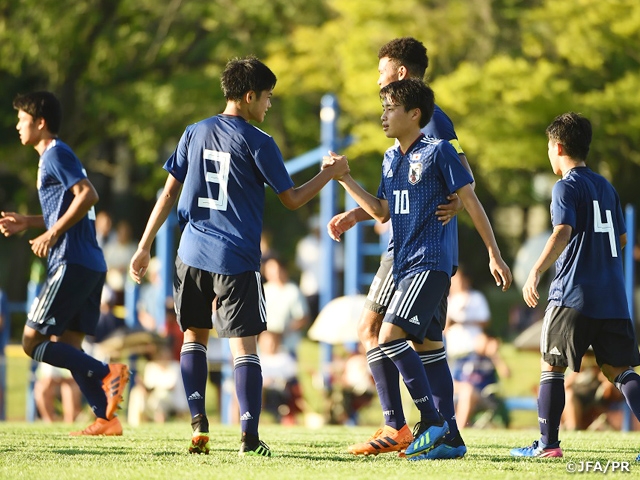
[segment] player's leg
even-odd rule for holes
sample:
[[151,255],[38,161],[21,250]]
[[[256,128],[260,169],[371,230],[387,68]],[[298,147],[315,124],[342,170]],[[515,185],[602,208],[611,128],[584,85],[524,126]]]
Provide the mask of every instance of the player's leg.
[[544,318],[541,336],[542,370],[538,395],[538,416],[541,438],[528,447],[511,449],[511,456],[538,457],[562,457],[563,453],[560,447],[559,434],[559,428],[565,404],[564,373],[567,367],[579,372],[582,359],[590,344],[593,336],[593,324],[576,310],[566,307],[550,307],[547,311]]
[[259,272],[246,272],[238,275],[215,275],[215,289],[221,299],[217,310],[216,327],[219,336],[229,338],[234,364],[234,377],[240,413],[240,421],[242,433],[239,455],[272,456],[268,446],[260,440],[258,428],[262,402],[262,391],[263,381],[260,360],[257,354],[257,335],[266,330],[266,311],[264,293]]
[[122,428],[115,415],[128,374],[111,399],[111,413],[109,414],[109,400],[103,389],[103,380],[109,379],[112,372],[110,366],[99,361],[82,351],[81,344],[85,334],[94,334],[99,317],[100,298],[105,277],[104,272],[96,272],[78,265],[62,265],[48,277],[42,290],[33,304],[23,331],[22,343],[24,351],[35,360],[70,370],[80,389],[87,400],[97,418],[96,422],[82,432],[72,432],[72,435],[122,435]]
[[406,423],[402,403],[398,370],[393,363],[380,349],[378,343],[378,337],[383,318],[390,300],[395,290],[392,276],[393,257],[384,257],[369,290],[366,302],[358,322],[358,337],[365,348],[367,359],[376,387],[384,418],[385,426],[377,430],[366,442],[354,444],[348,447],[349,452],[358,455],[366,455],[399,451],[403,451],[413,440],[413,435]]
[[205,407],[205,396],[208,372],[207,355],[207,348],[209,333],[213,326],[212,319],[213,310],[212,306],[215,296],[212,274],[184,264],[178,256],[175,263],[176,269],[174,287],[174,299],[176,311],[176,320],[180,328],[184,332],[183,343],[180,354],[180,368],[187,401],[191,416],[192,436],[188,452],[198,454],[208,454],[210,449],[209,436],[209,425]]
[[602,328],[593,343],[594,353],[604,375],[620,390],[633,413],[640,421],[640,377],[632,368],[640,363],[640,357],[631,320],[627,319],[615,319],[601,322]]
[[402,376],[412,398],[420,413],[421,418],[414,432],[415,439],[406,450],[407,457],[417,456],[432,449],[449,430],[447,423],[435,407],[429,381],[418,353],[409,346],[408,339],[421,344],[430,328],[442,296],[445,292],[450,279],[446,273],[437,271],[426,271],[404,279],[399,284],[389,307],[380,331],[379,344],[381,351],[391,359]]

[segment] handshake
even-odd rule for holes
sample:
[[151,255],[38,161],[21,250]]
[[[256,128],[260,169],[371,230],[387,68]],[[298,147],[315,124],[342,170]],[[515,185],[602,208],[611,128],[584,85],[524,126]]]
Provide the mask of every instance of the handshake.
[[321,170],[331,170],[332,178],[339,181],[346,175],[349,174],[350,170],[346,156],[338,154],[329,150],[329,155],[323,157],[323,161],[322,163]]

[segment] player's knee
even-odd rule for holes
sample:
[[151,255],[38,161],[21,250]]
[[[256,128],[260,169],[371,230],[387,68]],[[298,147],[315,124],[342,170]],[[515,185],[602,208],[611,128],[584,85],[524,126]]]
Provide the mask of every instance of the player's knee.
[[358,337],[362,343],[366,346],[369,344],[377,344],[378,334],[379,334],[381,321],[378,320],[379,315],[372,311],[368,311],[361,316],[358,322],[357,329]]
[[28,357],[33,358],[33,353],[37,344],[34,339],[29,337],[23,336],[22,340],[22,344],[23,350]]

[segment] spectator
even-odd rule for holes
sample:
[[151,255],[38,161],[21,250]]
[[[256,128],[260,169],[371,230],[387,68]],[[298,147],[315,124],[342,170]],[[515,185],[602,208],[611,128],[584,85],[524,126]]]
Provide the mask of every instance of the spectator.
[[40,362],[36,370],[36,381],[34,385],[34,397],[37,409],[41,419],[46,423],[52,423],[59,420],[59,415],[56,408],[56,399],[60,398],[62,418],[65,423],[73,423],[81,410],[81,392],[70,371]]
[[283,262],[274,256],[264,262],[264,270],[266,281],[264,285],[267,313],[267,330],[280,336],[279,342],[293,357],[297,359],[297,347],[303,336],[305,329],[309,324],[309,317],[307,301],[301,291],[294,283],[290,282],[287,269]]
[[[447,321],[445,330],[446,346],[449,358],[456,359],[471,353],[475,350],[476,341],[484,332],[490,321],[490,310],[485,296],[479,291],[473,289],[471,281],[464,268],[461,264],[456,273],[452,278],[448,300]],[[455,373],[455,363],[453,369]]]
[[172,357],[172,351],[169,345],[162,344],[145,364],[141,376],[136,377],[136,383],[131,391],[128,409],[128,424],[135,426],[146,420],[151,420],[157,423],[163,423],[172,418],[189,412],[188,405],[185,397],[180,368],[180,362]]
[[166,328],[164,315],[165,309],[161,311],[163,318],[158,318],[159,299],[164,295],[162,281],[160,274],[160,261],[156,256],[150,259],[148,270],[148,280],[143,283],[140,289],[140,294],[137,306],[138,320],[141,326],[146,330],[152,332],[156,332],[160,334],[164,334]]
[[299,286],[307,301],[310,318],[314,321],[319,312],[319,284],[321,272],[321,249],[319,223],[319,218],[315,215],[309,218],[309,233],[298,242],[296,246],[296,263],[301,273]]
[[296,361],[291,354],[280,348],[280,335],[266,330],[259,335],[258,343],[263,374],[263,384],[264,410],[273,415],[277,422],[287,425],[294,425],[296,421],[296,415],[305,412],[305,405],[297,375],[298,369]]
[[95,225],[96,233],[96,238],[100,247],[104,249],[106,245],[116,241],[115,234],[112,230],[112,219],[109,213],[103,210],[104,211],[99,211],[96,215]]
[[505,427],[509,427],[509,417],[502,401],[498,396],[497,387],[500,378],[509,378],[510,370],[499,354],[499,344],[498,339],[482,334],[477,338],[474,352],[461,359],[456,379],[455,386],[457,396],[456,411],[456,418],[460,429],[470,424],[475,414],[484,410],[490,410],[501,416],[502,422]]
[[104,255],[108,269],[106,281],[107,285],[111,288],[116,297],[115,301],[117,305],[123,305],[124,301],[124,283],[125,281],[130,259],[137,250],[137,246],[133,239],[131,225],[125,220],[120,220],[116,226],[116,240],[108,243],[104,246]]

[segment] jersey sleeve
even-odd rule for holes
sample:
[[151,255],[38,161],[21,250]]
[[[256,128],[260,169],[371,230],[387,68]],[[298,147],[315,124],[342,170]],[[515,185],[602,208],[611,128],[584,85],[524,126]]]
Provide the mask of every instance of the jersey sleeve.
[[435,149],[435,156],[437,164],[442,174],[450,194],[469,184],[473,183],[473,179],[469,173],[460,162],[458,154],[452,145],[449,142],[443,141],[438,143]]
[[163,167],[164,169],[181,183],[185,182],[188,169],[188,149],[190,134],[190,132],[193,126],[189,126],[185,130],[174,152],[165,163]]
[[551,219],[553,227],[560,225],[570,225],[574,231],[577,224],[576,191],[566,182],[559,180],[554,186],[552,191],[551,208]]
[[68,190],[74,185],[87,177],[79,160],[71,152],[61,148],[52,148],[47,155],[47,170]]
[[427,136],[448,141],[454,148],[459,155],[464,153],[456,133],[453,123],[447,115],[437,106],[436,106],[432,117],[428,124],[421,131]]
[[254,152],[254,156],[257,167],[264,178],[264,182],[272,188],[277,195],[293,187],[294,183],[287,171],[280,151],[273,138],[269,136],[260,145]]

